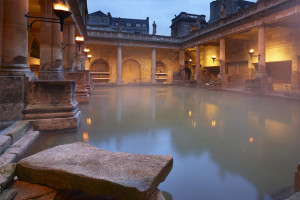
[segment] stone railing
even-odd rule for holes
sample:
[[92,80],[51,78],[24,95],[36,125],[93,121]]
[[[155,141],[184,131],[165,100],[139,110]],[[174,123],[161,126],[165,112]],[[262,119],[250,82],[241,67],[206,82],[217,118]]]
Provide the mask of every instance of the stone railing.
[[200,36],[211,32],[218,29],[234,23],[244,19],[262,12],[266,13],[267,12],[271,9],[279,5],[288,3],[293,1],[295,0],[262,0],[252,5],[233,14],[219,20],[199,30],[195,31],[188,35],[183,37],[183,42],[186,42]]
[[107,31],[91,30],[87,30],[88,37],[93,38],[109,39],[122,40],[138,41],[145,42],[165,43],[174,44],[181,44],[182,40],[182,39],[177,38],[168,36],[152,35],[139,34],[129,33],[117,32]]

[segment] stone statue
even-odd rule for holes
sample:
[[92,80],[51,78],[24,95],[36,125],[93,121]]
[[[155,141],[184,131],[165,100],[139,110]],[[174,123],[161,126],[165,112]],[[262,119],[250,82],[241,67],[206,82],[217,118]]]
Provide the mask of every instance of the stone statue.
[[156,32],[157,26],[155,22],[154,20],[153,25],[153,35],[156,35],[157,31]]

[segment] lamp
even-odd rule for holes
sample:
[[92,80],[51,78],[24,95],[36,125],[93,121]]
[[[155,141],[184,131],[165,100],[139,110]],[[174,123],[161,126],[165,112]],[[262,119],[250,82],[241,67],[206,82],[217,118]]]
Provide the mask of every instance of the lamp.
[[[62,3],[54,3],[53,5],[53,9],[54,13],[58,18],[59,19],[53,18],[40,17],[30,16],[29,13],[25,14],[25,16],[27,19],[27,30],[32,27],[34,23],[39,21],[40,22],[58,23],[60,23],[61,27],[61,32],[63,32],[64,20],[68,18],[72,13],[69,10],[68,6]],[[33,18],[38,20],[36,20],[32,21],[29,25],[29,18]]]
[[90,51],[90,49],[88,48],[84,48],[83,52],[86,54],[88,54]]
[[213,64],[215,62],[216,56],[212,56]]
[[92,55],[90,54],[88,54],[87,57],[90,63],[91,57],[92,59]]
[[81,47],[81,43],[82,45],[84,41],[84,37],[82,36],[76,36],[75,39],[76,44],[66,44],[62,43],[62,49],[64,49],[68,46],[73,46],[77,47],[78,45],[79,49],[80,52]]

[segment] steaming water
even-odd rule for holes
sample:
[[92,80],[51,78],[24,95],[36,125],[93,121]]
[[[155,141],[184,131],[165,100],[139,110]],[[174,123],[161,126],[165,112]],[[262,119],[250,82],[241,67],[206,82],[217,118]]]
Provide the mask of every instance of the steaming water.
[[171,154],[174,158],[174,164],[173,169],[167,179],[158,187],[166,193],[167,199],[182,200],[219,200],[253,200],[270,199],[273,194],[283,189],[293,185],[293,176],[300,158],[300,105],[298,101],[278,98],[250,96],[227,92],[202,90],[198,88],[172,87],[129,87],[97,87],[93,92],[89,104],[80,106],[82,113],[81,123],[78,131],[59,133],[44,133],[39,139],[32,152],[51,147],[56,145],[80,141],[85,141],[90,144],[106,150],[145,154]]

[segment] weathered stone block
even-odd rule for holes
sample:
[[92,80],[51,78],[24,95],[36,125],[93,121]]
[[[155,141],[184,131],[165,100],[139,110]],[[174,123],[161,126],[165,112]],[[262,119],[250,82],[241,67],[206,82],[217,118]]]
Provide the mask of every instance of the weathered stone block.
[[22,118],[22,113],[24,97],[24,89],[25,77],[23,76],[0,76],[0,123],[7,122],[11,122],[19,120]]
[[66,72],[65,75],[65,80],[71,80],[75,81],[75,94],[74,96],[76,101],[80,102],[79,103],[83,102],[87,103],[89,101],[89,97],[88,92],[86,88],[86,73],[83,71],[79,71],[77,72]]
[[146,155],[132,154],[116,152],[111,152],[99,149],[84,143],[75,143],[55,147],[36,154],[20,161],[17,166],[17,175],[20,180],[36,184],[42,184],[60,190],[80,190],[91,196],[103,195],[122,200],[129,199],[142,200],[149,199],[152,194],[156,191],[158,185],[165,180],[172,168],[173,160],[172,156]]
[[4,166],[1,166],[0,169],[0,191],[4,190],[4,189],[8,183],[9,183],[14,180],[13,179],[15,175],[16,164],[8,164]]
[[17,158],[17,155],[13,154],[7,154],[5,153],[1,155],[0,158],[0,166],[2,166],[6,165],[10,163],[16,162]]
[[22,136],[24,136],[27,131],[30,130],[31,126],[31,122],[27,121],[18,121],[3,131],[2,130],[2,134],[3,134],[10,137],[11,139],[11,144],[13,144],[19,140]]
[[9,147],[5,152],[5,154],[15,154],[17,157],[17,159],[21,156],[30,145],[37,139],[40,134],[39,131],[32,131],[27,133],[24,136],[14,144]]
[[11,144],[11,137],[3,135],[0,135],[0,156]]
[[15,196],[17,195],[18,191],[14,189],[10,189],[8,190],[2,191],[4,192],[0,194],[0,199],[3,200],[14,200]]
[[[30,120],[34,122],[34,127],[41,131],[48,130],[46,131],[57,130],[72,129],[77,128],[77,125],[80,118],[80,112],[77,108],[78,103],[74,99],[75,85],[75,81],[36,81],[34,82],[29,82],[28,93],[25,108],[23,112],[23,119]],[[58,126],[56,126],[50,123],[54,123]]]

